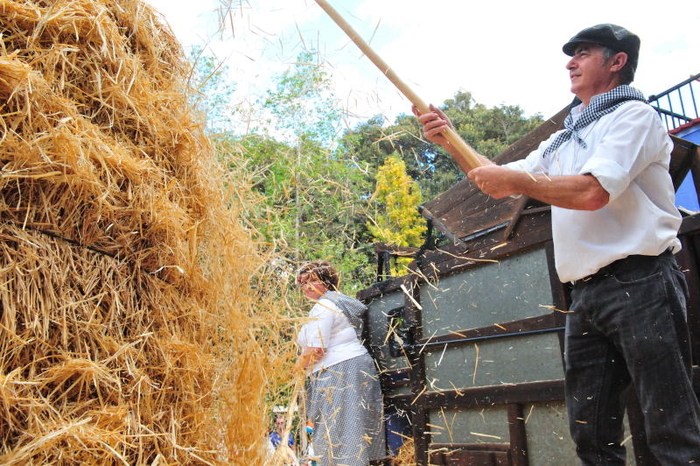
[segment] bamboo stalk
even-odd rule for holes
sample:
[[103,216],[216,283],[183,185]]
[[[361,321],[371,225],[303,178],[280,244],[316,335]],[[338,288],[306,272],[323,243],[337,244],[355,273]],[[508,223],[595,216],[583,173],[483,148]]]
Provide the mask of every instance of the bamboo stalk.
[[[325,0],[316,0],[316,2],[334,21],[375,65],[421,113],[431,112],[429,107],[388,65],[359,35],[341,15]],[[475,150],[468,144],[450,127],[445,128],[443,135],[457,150],[461,157],[455,159],[462,170],[466,173],[472,169],[483,165]]]

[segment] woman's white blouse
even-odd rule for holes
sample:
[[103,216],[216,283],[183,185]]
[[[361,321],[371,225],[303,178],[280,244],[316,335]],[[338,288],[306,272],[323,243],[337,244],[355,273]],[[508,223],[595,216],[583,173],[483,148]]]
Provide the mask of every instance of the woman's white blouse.
[[297,343],[302,349],[306,347],[323,348],[325,352],[324,356],[314,367],[313,372],[326,368],[338,363],[367,353],[366,349],[357,338],[355,330],[343,313],[333,302],[328,299],[321,298],[310,310],[308,322],[302,326],[297,339]]

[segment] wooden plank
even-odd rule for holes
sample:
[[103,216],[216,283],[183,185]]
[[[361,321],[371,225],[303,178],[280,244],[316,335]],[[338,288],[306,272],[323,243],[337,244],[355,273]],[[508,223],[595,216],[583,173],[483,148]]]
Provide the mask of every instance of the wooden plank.
[[489,261],[496,261],[504,259],[516,253],[521,253],[543,244],[551,239],[551,228],[549,222],[549,213],[545,212],[535,216],[524,216],[518,224],[510,242],[502,242],[502,233],[496,233],[492,236],[481,238],[477,241],[470,242],[470,251],[460,253],[449,246],[433,251],[426,251],[424,264],[430,264],[428,269],[425,265],[422,269],[423,273],[430,277],[440,277],[460,272],[485,265]]
[[505,229],[503,237],[503,241],[508,241],[511,237],[517,224],[520,219],[522,212],[526,205],[530,200],[530,198],[523,195],[518,200],[516,204],[516,211],[514,215],[511,219],[509,224],[507,228]]
[[446,461],[445,466],[508,466],[509,464],[507,452],[486,451],[467,451],[459,450],[449,454],[445,454]]
[[440,450],[444,452],[448,452],[452,450],[468,450],[475,451],[482,450],[502,452],[506,452],[510,450],[510,445],[506,443],[437,443],[431,443],[431,450],[435,451]]
[[394,396],[384,396],[384,402],[385,406],[391,406],[395,407],[399,410],[408,412],[410,409],[414,398],[410,395],[396,395]]
[[[425,391],[425,368],[424,355],[408,347],[407,355],[409,361],[412,399],[408,410],[412,425],[412,437],[414,441],[414,454],[418,464],[427,464],[428,454],[429,435],[427,435],[428,414],[424,405],[416,402]],[[405,295],[405,317],[412,341],[419,341],[422,337],[422,314],[420,306],[419,279],[416,275],[411,275],[411,281],[402,289]]]
[[471,408],[495,405],[505,405],[511,403],[529,403],[559,401],[564,401],[564,380],[557,380],[490,386],[425,393],[418,399],[417,403],[421,404],[425,409],[454,408],[460,407],[465,408]]
[[412,438],[414,439],[414,454],[417,464],[427,464],[429,453],[429,435],[426,434],[428,420],[427,412],[418,405],[412,405],[412,410],[410,411],[413,424]]
[[356,295],[358,299],[366,304],[372,300],[380,298],[381,296],[395,292],[401,289],[401,286],[410,286],[410,284],[414,278],[410,275],[405,275],[407,276],[395,277],[388,280],[372,284],[370,287],[360,291]]
[[700,147],[696,147],[694,155],[692,156],[691,169],[695,190],[698,197],[698,201],[700,202]]
[[430,465],[461,466],[509,466],[512,464],[510,460],[509,444],[431,444]]
[[679,231],[679,235],[683,235],[700,234],[700,213],[685,217],[684,216],[682,224]]
[[674,145],[671,154],[671,159],[669,169],[675,189],[677,190],[690,169],[698,152],[698,146],[692,142],[672,135],[670,136]]
[[444,335],[431,336],[430,338],[422,339],[417,342],[415,346],[422,347],[426,345],[431,346],[444,344],[452,346],[452,345],[467,344],[471,341],[495,337],[512,337],[536,331],[549,330],[559,326],[552,311],[544,315],[517,320],[479,328],[454,331]]
[[683,249],[676,255],[676,259],[681,269],[685,275],[688,287],[687,316],[687,320],[690,334],[692,357],[693,361],[697,364],[700,360],[700,234],[687,234],[680,237],[683,247]]
[[431,222],[433,226],[445,236],[449,240],[455,245],[466,249],[466,245],[455,233],[451,231],[443,221],[434,215],[431,211],[424,207],[419,207],[419,210],[422,216]]
[[682,271],[684,272],[688,286],[689,298],[687,304],[687,318],[691,339],[693,361],[696,365],[700,360],[700,213],[684,218],[679,235],[683,247],[681,251],[676,255],[676,259]]
[[439,216],[451,231],[452,231],[459,237],[466,241],[469,236],[482,232],[497,225],[509,222],[519,209],[518,200],[510,197],[499,199],[494,199],[484,195],[479,195],[477,201],[479,202],[474,202],[455,204],[452,209]]
[[402,370],[383,371],[379,372],[380,384],[385,391],[392,390],[411,385],[410,373],[410,369],[400,369]]
[[510,442],[510,457],[512,466],[529,466],[527,440],[527,435],[525,427],[525,421],[523,405],[519,403],[508,404],[508,418]]
[[419,249],[414,247],[408,247],[393,245],[379,242],[374,244],[374,249],[377,254],[388,252],[391,254],[396,256],[409,257],[415,256]]

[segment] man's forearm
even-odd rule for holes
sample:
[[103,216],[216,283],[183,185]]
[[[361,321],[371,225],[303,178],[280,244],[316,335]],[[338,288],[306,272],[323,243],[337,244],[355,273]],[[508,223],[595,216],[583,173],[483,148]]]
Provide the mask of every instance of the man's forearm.
[[542,174],[534,175],[522,172],[514,172],[515,176],[512,179],[514,193],[526,195],[533,198],[558,207],[577,210],[596,210],[606,205],[610,197],[593,175],[579,175],[550,177]]
[[580,210],[596,210],[606,205],[609,200],[609,195],[602,187],[596,178],[591,175],[578,175],[549,177],[541,174],[536,175],[492,164],[487,166],[475,168],[467,176],[485,193],[495,198],[501,198],[521,194],[558,207]]

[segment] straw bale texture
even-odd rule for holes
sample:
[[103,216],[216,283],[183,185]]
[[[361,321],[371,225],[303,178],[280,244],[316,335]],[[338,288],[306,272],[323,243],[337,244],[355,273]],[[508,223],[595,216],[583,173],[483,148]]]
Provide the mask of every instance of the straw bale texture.
[[187,68],[179,45],[160,16],[140,0],[0,0],[0,256],[0,464],[254,464],[262,449],[266,416],[265,387],[271,381],[265,370],[275,363],[264,344],[269,318],[255,317],[270,305],[255,278],[267,258],[242,223],[239,199],[247,187],[228,183],[218,171],[213,151],[187,101]]

